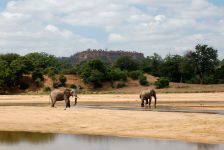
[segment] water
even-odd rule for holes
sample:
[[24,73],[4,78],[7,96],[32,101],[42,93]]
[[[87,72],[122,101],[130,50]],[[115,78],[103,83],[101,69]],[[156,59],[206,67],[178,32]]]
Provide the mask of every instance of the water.
[[[199,102],[191,102],[183,101],[181,102],[176,102],[175,103],[184,104],[189,104],[193,106],[194,107],[188,106],[172,106],[172,103],[174,103],[174,102],[160,102],[155,110],[154,106],[153,108],[154,104],[153,102],[151,107],[145,106],[147,107],[140,107],[140,103],[120,102],[115,102],[117,103],[111,102],[78,102],[78,105],[75,107],[81,108],[100,109],[119,110],[123,110],[142,111],[148,111],[167,112],[194,113],[198,113],[215,114],[224,115],[224,109],[206,109],[208,108],[203,105],[207,105],[214,108],[216,108],[211,105],[217,105],[215,106],[219,107],[224,104],[224,102],[217,101]],[[50,107],[50,104],[46,103],[0,103],[0,106],[26,106],[45,107]],[[64,107],[64,102],[57,102],[56,107]],[[73,107],[72,105],[71,110]]]
[[177,141],[167,140],[158,140],[139,138],[126,138],[116,137],[100,136],[78,135],[54,134],[42,133],[20,132],[0,132],[0,150],[59,150],[137,150],[135,149],[144,150],[150,150],[148,149],[157,150],[168,150],[166,149],[175,150],[224,150],[224,144],[214,145],[211,144],[193,143]]

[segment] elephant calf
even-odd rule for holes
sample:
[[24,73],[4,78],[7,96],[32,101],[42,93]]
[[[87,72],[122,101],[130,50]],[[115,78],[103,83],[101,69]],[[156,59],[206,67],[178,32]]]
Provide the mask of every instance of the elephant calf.
[[151,104],[151,100],[152,96],[153,96],[155,100],[155,104],[154,105],[156,109],[156,103],[157,97],[156,99],[156,94],[155,90],[151,89],[153,90],[145,90],[141,91],[140,95],[141,103],[141,107],[144,107],[144,102],[145,100],[147,105],[148,103],[150,107]]
[[63,91],[61,91],[57,89],[53,90],[50,94],[51,102],[52,102],[51,107],[55,107],[54,106],[56,102],[57,101],[61,101],[65,100],[65,103],[66,107],[65,105],[66,109],[68,107],[70,107],[70,99],[68,99],[72,96],[73,97],[74,95],[75,99],[75,106],[77,103],[77,94],[76,90],[72,89],[66,89]]

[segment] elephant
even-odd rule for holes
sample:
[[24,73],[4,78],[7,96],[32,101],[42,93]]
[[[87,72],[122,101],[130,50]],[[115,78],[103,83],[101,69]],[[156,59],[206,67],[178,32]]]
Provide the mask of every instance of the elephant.
[[140,92],[141,106],[142,107],[144,107],[144,99],[146,102],[146,106],[148,103],[150,107],[151,104],[151,100],[152,96],[154,97],[155,101],[154,107],[156,108],[156,101],[157,99],[155,90],[151,89],[147,90],[144,90]]
[[61,91],[57,89],[53,90],[50,94],[50,98],[52,103],[51,102],[51,107],[55,107],[54,106],[56,102],[56,101],[60,101],[65,100],[65,110],[68,106],[70,109],[70,96],[75,97],[75,106],[77,103],[77,94],[76,90],[72,89],[66,89],[68,88],[64,89],[65,90]]

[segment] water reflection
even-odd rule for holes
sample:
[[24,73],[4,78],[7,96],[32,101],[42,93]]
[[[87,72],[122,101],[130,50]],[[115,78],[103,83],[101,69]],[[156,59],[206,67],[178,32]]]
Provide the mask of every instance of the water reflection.
[[44,133],[39,133],[23,132],[15,132],[3,131],[1,132],[0,133],[0,144],[15,144],[26,141],[27,142],[34,144],[49,142],[53,141],[55,137],[55,134],[46,133],[42,134]]
[[224,145],[218,145],[202,144],[182,142],[178,141],[162,140],[157,140],[138,138],[123,138],[117,137],[99,136],[77,135],[55,134],[32,133],[26,132],[0,132],[0,150],[46,150],[87,150],[91,149],[92,150],[134,150],[138,149],[145,150],[143,149],[162,150],[168,150],[166,149],[175,150],[215,150],[219,150],[224,149]]
[[213,150],[217,148],[217,145],[213,145],[203,144],[198,144],[197,147],[198,145],[198,150]]

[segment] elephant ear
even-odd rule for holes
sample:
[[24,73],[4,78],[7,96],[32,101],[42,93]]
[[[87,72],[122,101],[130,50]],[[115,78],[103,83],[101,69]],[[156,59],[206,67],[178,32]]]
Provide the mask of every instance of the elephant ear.
[[71,90],[69,89],[65,89],[64,94],[64,95],[67,99],[71,94],[70,95]]

